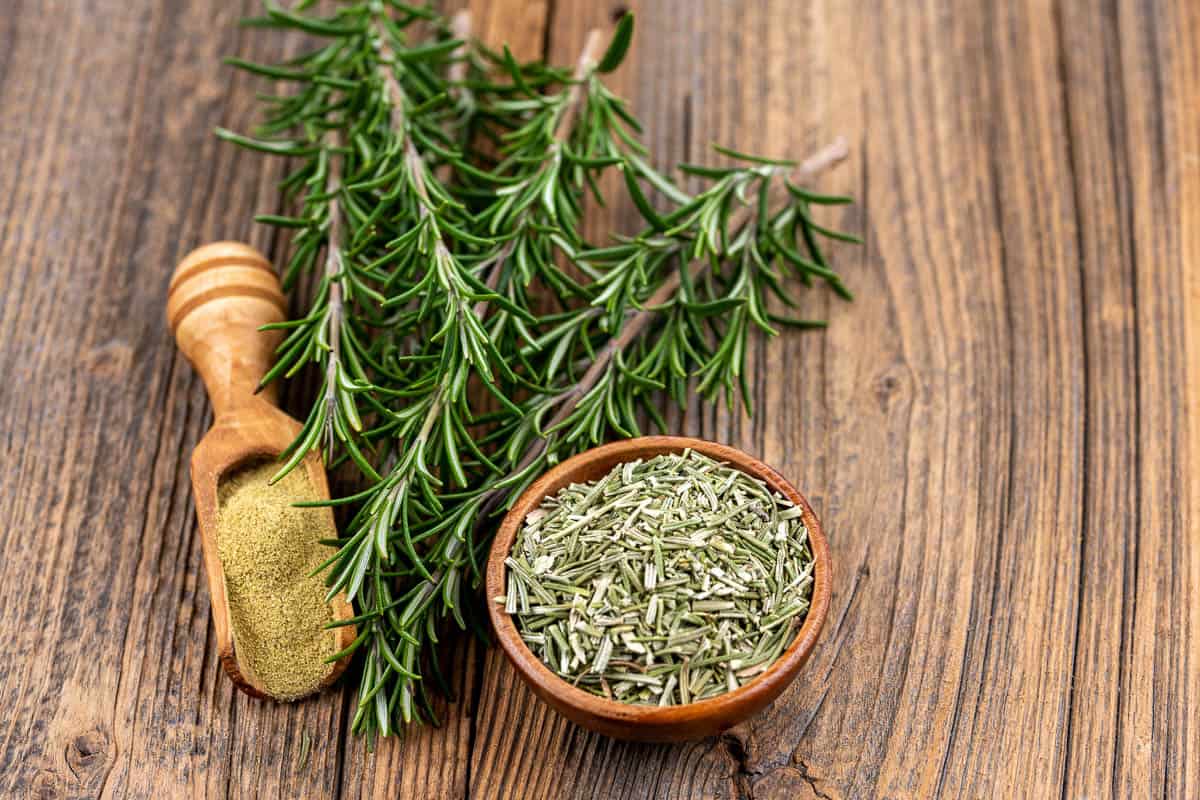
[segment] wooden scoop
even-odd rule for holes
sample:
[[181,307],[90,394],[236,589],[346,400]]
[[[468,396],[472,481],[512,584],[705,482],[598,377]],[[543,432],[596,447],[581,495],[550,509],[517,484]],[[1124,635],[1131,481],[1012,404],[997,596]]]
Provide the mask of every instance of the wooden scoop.
[[[214,425],[195,448],[191,462],[191,474],[220,662],[235,684],[246,693],[263,699],[271,696],[248,664],[239,663],[227,599],[225,576],[217,545],[218,485],[223,476],[246,463],[275,458],[297,437],[302,425],[276,407],[277,393],[273,385],[256,394],[259,382],[272,363],[273,351],[282,338],[282,331],[259,332],[258,327],[286,319],[286,305],[276,273],[266,258],[251,246],[234,242],[216,242],[192,251],[176,268],[168,292],[167,318],[178,345],[204,381],[214,412]],[[320,498],[330,497],[326,477],[320,457],[314,451],[302,463],[310,483]],[[341,593],[330,604],[335,620],[353,617],[351,605]],[[337,627],[337,652],[347,647],[355,638],[355,626]],[[333,683],[349,663],[349,657],[341,659],[317,690]],[[332,510],[324,507],[320,512],[328,515],[332,529]]]

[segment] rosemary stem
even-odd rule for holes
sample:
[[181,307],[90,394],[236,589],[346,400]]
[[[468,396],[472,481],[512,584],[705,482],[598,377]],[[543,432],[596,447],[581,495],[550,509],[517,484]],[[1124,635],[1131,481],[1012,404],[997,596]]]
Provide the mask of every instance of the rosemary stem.
[[[551,429],[566,418],[574,407],[574,403],[591,389],[614,357],[640,335],[645,327],[655,318],[657,308],[671,300],[679,289],[682,277],[678,271],[668,276],[659,288],[604,347],[576,386],[560,395],[553,402],[560,407],[546,427]],[[842,160],[849,154],[845,139],[839,136],[835,141],[798,165],[791,176],[799,180],[808,180]],[[739,230],[753,218],[753,208],[743,206],[730,217],[730,230]],[[688,266],[689,277],[695,282],[712,264],[709,259],[698,259]],[[538,454],[524,458],[518,467],[518,471]]]
[[603,35],[599,29],[590,29],[586,35],[583,47],[577,62],[572,84],[562,113],[557,122],[554,133],[556,151],[561,149],[561,144],[569,135],[575,123],[586,87],[586,82],[594,72],[600,52],[601,43]]
[[[639,336],[657,315],[656,308],[669,301],[678,291],[681,281],[680,272],[669,275],[657,290],[596,355],[595,359],[576,385],[553,398],[549,403],[558,409],[544,429],[550,430],[567,418],[578,402],[597,382],[615,356]],[[792,177],[798,180],[809,180],[845,159],[848,154],[848,147],[844,137],[839,137],[804,161],[793,170]],[[540,456],[547,443],[545,436],[533,440],[512,472],[520,472]],[[481,521],[494,511],[507,493],[507,488],[492,489],[483,502]],[[750,207],[742,207],[730,217],[730,230],[738,230],[752,220],[754,212]],[[705,258],[691,263],[687,268],[693,282],[711,265]]]
[[[553,402],[560,407],[546,427],[551,429],[569,415],[576,401],[591,389],[614,357],[640,335],[645,327],[654,319],[658,307],[668,302],[678,291],[681,281],[680,272],[669,275],[657,290],[602,349],[576,386],[560,395]],[[831,144],[807,159],[794,170],[793,177],[800,179],[809,179],[845,158],[848,152],[844,139],[840,137]],[[731,216],[729,228],[737,231],[751,220],[754,212],[750,207],[742,207]],[[689,275],[694,282],[712,265],[708,259],[698,259],[688,266]],[[518,471],[536,456],[536,452],[524,459],[518,467]]]
[[[571,88],[561,116],[556,125],[554,133],[556,153],[569,135],[575,122],[584,95],[583,84],[595,68],[599,53],[602,34],[596,29],[592,29],[588,33],[574,73],[574,83]],[[515,238],[508,241],[489,266],[485,282],[489,289],[496,289],[504,264],[514,248]],[[446,399],[444,389],[439,389],[438,393],[430,407],[418,436],[419,440],[423,441],[440,415]],[[493,490],[483,495],[481,522],[486,518],[494,500],[504,495]],[[441,566],[425,583],[439,587],[447,574],[446,568]],[[490,305],[485,299],[476,303],[473,311],[479,319],[483,319]],[[536,457],[537,452],[531,449],[527,451],[523,466]],[[522,215],[522,226],[529,212],[528,208]]]
[[[556,149],[569,134],[578,112],[578,107],[582,100],[581,83],[577,82],[571,88],[563,114],[555,130]],[[576,82],[586,80],[594,68],[600,44],[600,32],[594,29],[588,32],[582,54],[579,59],[575,75]],[[431,403],[416,440],[418,447],[426,441],[435,423],[441,416],[448,398],[446,390],[443,385],[438,390]],[[512,251],[514,239],[510,239],[489,267],[484,282],[487,287],[494,290],[498,284],[503,265]],[[410,170],[415,175],[423,175],[421,158],[410,138],[406,137],[406,156],[409,160]],[[420,212],[423,219],[430,211],[423,177],[416,182],[418,192],[421,197]],[[485,299],[476,302],[472,312],[480,321],[485,317],[490,303]],[[436,245],[441,251],[445,246],[440,237]],[[392,83],[400,90],[393,77]],[[395,102],[393,108],[400,104]],[[525,218],[523,214],[522,226]]]
[[[343,291],[340,274],[342,266],[340,235],[340,206],[338,197],[341,187],[341,169],[339,157],[331,156],[328,160],[328,172],[326,180],[326,190],[329,195],[328,208],[328,227],[326,244],[325,277],[328,282],[328,301],[327,324],[329,351],[326,367],[325,384],[326,421],[325,425],[326,453],[332,455],[334,442],[334,423],[337,402],[336,389],[340,360],[341,340],[340,331],[344,312]],[[328,152],[335,152],[340,146],[339,135],[334,132],[329,135]]]
[[[584,95],[584,84],[594,71],[599,56],[602,34],[599,29],[590,29],[587,34],[573,77],[573,83],[569,90],[562,114],[559,118],[554,129],[553,159],[559,158],[562,144],[570,135],[578,116]],[[509,239],[488,265],[488,273],[484,281],[488,288],[494,290],[498,284],[502,269],[515,248],[517,240],[515,236]],[[488,303],[485,299],[476,303],[474,310],[477,317],[481,320],[487,315]],[[531,213],[531,206],[521,213],[519,227],[523,227]]]
[[[468,44],[472,29],[472,19],[469,9],[462,9],[452,16],[450,27],[453,37],[462,41],[455,49],[453,53],[454,60],[447,70],[447,78],[449,85],[449,94],[453,99],[458,100],[461,83],[467,78],[468,63],[466,59],[468,51]],[[437,170],[437,178],[444,183],[448,183],[453,177],[453,165],[446,161]]]
[[[380,71],[391,105],[390,118],[392,127],[404,139],[404,157],[417,199],[418,216],[422,221],[433,213],[426,183],[427,175],[424,161],[407,129],[404,107],[406,100],[405,93],[394,75],[395,55],[384,31],[379,30]],[[433,398],[416,439],[417,446],[423,445],[441,414],[446,401],[446,389],[442,384]],[[470,13],[465,11],[454,17],[455,35],[465,39],[470,33]],[[435,245],[437,253],[434,258],[449,257],[449,251],[440,232]],[[486,309],[487,301],[479,301],[473,310],[476,316],[481,316],[481,310]],[[461,66],[460,73],[465,72],[465,64],[458,62],[451,66],[451,70]],[[487,281],[490,289],[496,278],[489,276]],[[465,49],[465,40],[459,51]]]
[[379,70],[390,101],[390,118],[391,126],[404,140],[404,156],[418,201],[418,212],[421,219],[426,218],[431,212],[423,159],[411,135],[409,135],[405,109],[407,98],[395,75],[396,57],[384,30],[377,30],[380,61]]
[[452,85],[449,91],[456,92],[457,86],[466,78],[468,65],[465,58],[472,29],[472,20],[470,10],[462,9],[454,14],[451,20],[450,28],[454,38],[461,40],[461,44],[454,50],[453,56],[456,60],[449,67],[447,76]]
[[[484,283],[489,290],[495,290],[498,285],[503,265],[512,253],[515,246],[515,239],[510,239],[502,248],[497,255],[487,267],[487,272],[484,278]],[[483,320],[489,307],[489,302],[486,298],[476,302],[473,312],[478,319]]]

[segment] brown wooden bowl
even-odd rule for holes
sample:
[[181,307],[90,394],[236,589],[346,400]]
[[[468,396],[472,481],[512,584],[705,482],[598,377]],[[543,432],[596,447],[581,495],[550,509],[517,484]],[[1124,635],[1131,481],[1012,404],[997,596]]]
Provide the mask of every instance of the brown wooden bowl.
[[[819,521],[804,497],[785,479],[764,463],[732,447],[688,437],[648,436],[614,443],[590,449],[552,468],[524,492],[502,522],[492,545],[486,571],[487,609],[500,646],[518,673],[540,698],[576,724],[609,736],[638,741],[680,741],[716,735],[762,710],[787,687],[810,656],[825,621],[831,601],[832,567],[827,540]],[[760,675],[732,692],[688,704],[664,707],[627,704],[609,700],[575,687],[554,674],[524,643],[511,616],[493,599],[506,593],[506,560],[527,514],[539,506],[545,497],[570,484],[595,480],[620,463],[689,449],[734,466],[763,481],[801,507],[814,558],[814,580],[810,610],[795,638],[776,662]]]

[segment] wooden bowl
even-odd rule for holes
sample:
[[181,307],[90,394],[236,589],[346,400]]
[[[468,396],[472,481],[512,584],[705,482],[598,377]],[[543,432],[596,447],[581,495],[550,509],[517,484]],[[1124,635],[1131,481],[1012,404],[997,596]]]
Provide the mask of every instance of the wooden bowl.
[[[773,469],[737,449],[704,440],[684,437],[650,436],[617,442],[588,450],[552,468],[524,492],[502,522],[491,548],[486,571],[487,608],[500,645],[517,672],[540,698],[576,724],[609,736],[637,741],[681,741],[716,735],[762,710],[787,687],[807,661],[825,621],[831,601],[832,567],[827,540],[819,521],[804,497]],[[737,468],[761,480],[802,508],[814,558],[814,579],[810,609],[796,637],[776,662],[760,675],[732,692],[688,704],[665,707],[625,704],[600,697],[575,687],[555,674],[524,643],[511,616],[493,598],[506,593],[506,560],[527,514],[539,506],[545,497],[570,484],[595,480],[619,463],[682,451],[688,448]]]

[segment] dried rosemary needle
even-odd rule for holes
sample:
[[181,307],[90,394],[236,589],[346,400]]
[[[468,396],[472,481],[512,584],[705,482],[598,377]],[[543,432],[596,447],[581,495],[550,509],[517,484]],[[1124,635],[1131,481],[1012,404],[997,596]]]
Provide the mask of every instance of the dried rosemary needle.
[[690,450],[617,465],[598,481],[567,486],[528,515],[508,560],[507,595],[497,598],[515,618],[524,641],[557,674],[585,690],[625,703],[671,705],[705,699],[733,690],[767,669],[787,647],[808,612],[813,582],[813,558],[800,508],[746,473]]

